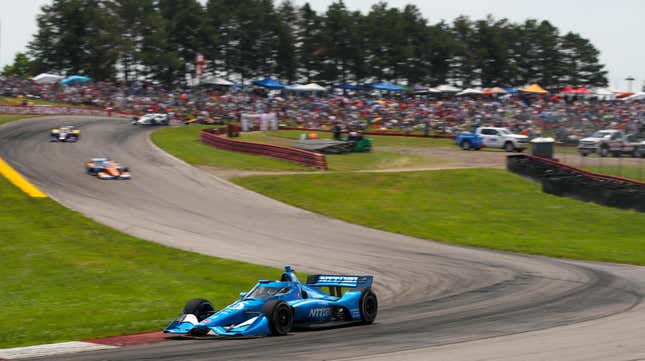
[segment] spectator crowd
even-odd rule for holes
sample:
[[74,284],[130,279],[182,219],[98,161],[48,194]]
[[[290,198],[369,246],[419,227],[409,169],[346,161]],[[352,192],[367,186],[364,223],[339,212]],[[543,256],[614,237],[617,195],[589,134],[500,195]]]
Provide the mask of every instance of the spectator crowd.
[[428,134],[453,134],[481,125],[504,126],[516,132],[534,136],[545,134],[555,136],[558,141],[575,141],[599,129],[622,128],[630,132],[637,131],[645,125],[645,101],[626,102],[621,100],[603,101],[590,98],[568,98],[546,95],[462,96],[447,94],[420,95],[400,93],[376,93],[358,92],[349,94],[340,92],[308,94],[277,91],[266,92],[262,89],[218,88],[175,88],[140,82],[128,83],[94,82],[65,86],[59,84],[45,85],[18,78],[0,79],[0,95],[25,97],[72,104],[85,105],[133,113],[168,113],[173,119],[184,120],[196,119],[206,123],[240,119],[242,113],[276,113],[281,124],[301,127],[330,129],[336,125],[386,131],[417,132]]

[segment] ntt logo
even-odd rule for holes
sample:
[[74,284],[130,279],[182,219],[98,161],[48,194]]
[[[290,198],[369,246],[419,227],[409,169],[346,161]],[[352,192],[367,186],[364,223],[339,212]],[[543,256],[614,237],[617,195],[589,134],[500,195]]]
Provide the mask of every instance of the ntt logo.
[[315,308],[310,310],[309,314],[309,318],[316,319],[326,319],[330,317],[331,315],[331,309],[329,308]]

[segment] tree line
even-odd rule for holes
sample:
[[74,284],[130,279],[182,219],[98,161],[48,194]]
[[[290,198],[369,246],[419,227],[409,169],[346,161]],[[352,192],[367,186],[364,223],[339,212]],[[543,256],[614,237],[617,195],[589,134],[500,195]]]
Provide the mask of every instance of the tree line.
[[276,4],[271,0],[209,0],[203,5],[196,0],[54,0],[52,4],[43,6],[37,18],[38,30],[29,45],[32,72],[81,73],[100,80],[130,80],[143,79],[168,83],[182,81],[193,72],[196,53],[204,54],[208,71],[229,78],[246,80],[271,75],[290,82],[317,82],[321,83],[387,81],[398,83],[435,85],[449,83],[461,86],[517,86],[537,82],[548,88],[571,86],[607,86],[606,70],[599,62],[599,52],[588,39],[571,32],[563,34],[549,22],[532,19],[519,23],[490,16],[476,21],[462,15],[451,22],[430,23],[413,4],[398,9],[381,2],[373,5],[367,13],[349,10],[342,0],[336,0],[322,13],[315,12],[308,3],[298,7],[289,0]]

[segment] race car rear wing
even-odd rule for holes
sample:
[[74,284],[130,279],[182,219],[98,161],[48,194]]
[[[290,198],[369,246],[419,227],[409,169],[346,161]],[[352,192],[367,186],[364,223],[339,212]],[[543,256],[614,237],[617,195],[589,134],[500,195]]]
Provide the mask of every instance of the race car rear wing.
[[330,287],[330,291],[333,288],[357,288],[362,289],[371,287],[373,280],[373,276],[360,276],[338,275],[308,275],[306,285],[313,287]]

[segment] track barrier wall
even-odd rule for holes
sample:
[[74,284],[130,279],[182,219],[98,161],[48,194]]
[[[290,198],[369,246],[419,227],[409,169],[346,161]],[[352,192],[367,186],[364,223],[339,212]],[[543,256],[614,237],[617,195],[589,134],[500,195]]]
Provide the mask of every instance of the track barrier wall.
[[[361,133],[365,135],[378,136],[389,136],[412,137],[423,138],[446,139],[450,139],[454,140],[456,137],[456,135],[443,135],[427,134],[429,135],[414,133],[406,133],[390,131],[368,131]],[[279,129],[282,130],[296,130],[306,132],[323,132],[330,133],[334,131],[328,129],[312,128],[307,128],[287,126],[280,126]],[[577,147],[577,144],[571,144],[559,142],[553,143],[558,146],[569,147]],[[344,129],[343,133],[348,133],[348,131]]]
[[325,155],[298,149],[281,146],[242,141],[230,139],[224,136],[226,128],[208,129],[201,130],[200,135],[201,143],[226,150],[266,156],[298,163],[307,166],[323,169],[327,169],[327,164]]
[[114,111],[109,109],[63,106],[41,105],[16,105],[0,104],[0,114],[14,114],[37,115],[76,115],[116,117],[129,117],[138,116],[141,114],[137,114]]
[[[383,136],[396,136],[409,137],[428,138],[451,139],[455,139],[455,136],[449,135],[430,135],[410,133],[392,132],[381,132],[361,131],[362,135]],[[283,130],[294,130],[303,131],[324,132],[331,133],[333,130],[314,128],[307,128],[284,126],[282,126],[278,129]],[[343,133],[349,133],[346,129]]]
[[580,200],[623,209],[633,209],[640,212],[645,212],[645,183],[629,179],[605,175],[587,171],[566,165],[554,160],[527,155],[512,155],[507,157],[507,169],[512,172],[541,182],[543,192],[555,195],[569,197]]

